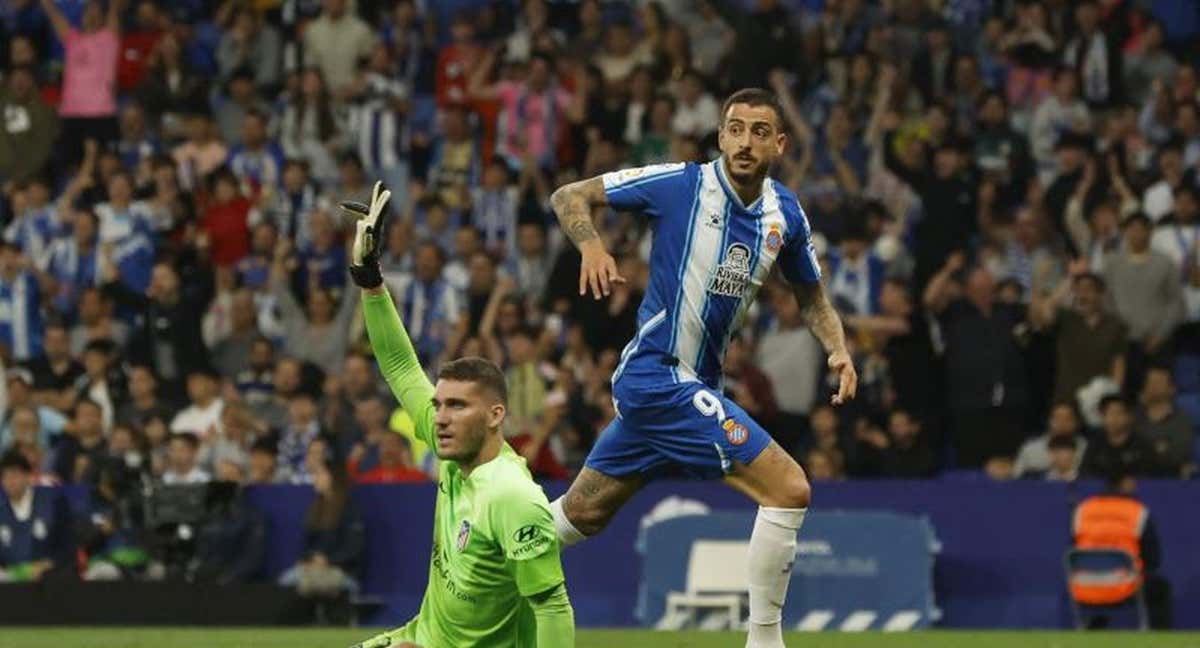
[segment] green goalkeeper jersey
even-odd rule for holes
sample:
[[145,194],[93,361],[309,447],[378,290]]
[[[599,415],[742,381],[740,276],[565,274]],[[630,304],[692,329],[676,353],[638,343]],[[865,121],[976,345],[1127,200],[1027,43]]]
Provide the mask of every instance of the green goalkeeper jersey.
[[[545,493],[533,480],[524,460],[505,443],[496,458],[477,467],[466,478],[455,462],[440,462],[429,581],[418,616],[405,626],[387,635],[393,643],[412,642],[427,648],[548,648],[545,627],[539,645],[538,620],[527,598],[550,590],[564,582],[553,519]],[[433,400],[434,389],[422,370],[388,293],[363,295],[364,318],[373,349],[390,388],[413,419],[416,437],[436,448]]]

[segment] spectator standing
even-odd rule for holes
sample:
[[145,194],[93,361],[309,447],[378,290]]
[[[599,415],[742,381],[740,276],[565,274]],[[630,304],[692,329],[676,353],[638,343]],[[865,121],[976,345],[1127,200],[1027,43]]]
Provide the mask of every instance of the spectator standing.
[[6,182],[25,182],[42,172],[50,160],[51,154],[58,135],[59,123],[53,112],[38,95],[35,76],[30,67],[14,67],[8,71],[4,91],[0,95],[0,112],[4,117],[4,122],[0,130],[0,178],[4,178]]
[[[1125,374],[1125,353],[1128,335],[1125,325],[1105,308],[1105,283],[1101,277],[1086,271],[1086,261],[1081,259],[1071,263],[1069,276],[1063,278],[1053,293],[1043,298],[1040,290],[1035,290],[1030,319],[1038,328],[1052,332],[1055,336],[1056,354],[1054,396],[1055,402],[1069,402],[1075,399],[1077,391],[1098,376],[1106,376],[1119,386],[1123,383]],[[1065,304],[1069,296],[1073,296],[1073,302],[1069,307]]]
[[117,68],[120,45],[120,13],[125,0],[109,0],[107,13],[103,13],[100,2],[93,0],[86,3],[83,12],[81,29],[74,28],[52,0],[41,0],[41,4],[64,48],[65,64],[59,113],[63,120],[64,157],[68,163],[78,162],[82,157],[82,144],[86,138],[93,138],[105,144],[117,140],[119,135],[117,120]]
[[26,267],[27,260],[22,257],[21,251],[15,244],[4,241],[0,243],[0,313],[5,314],[0,319],[0,341],[18,361],[30,360],[41,354],[43,330],[43,319],[40,307],[40,292],[36,278]]
[[341,127],[337,120],[327,83],[319,68],[307,68],[301,75],[300,88],[291,98],[284,110],[280,128],[280,139],[284,153],[289,158],[299,158],[305,160],[313,177],[324,183],[336,181],[338,174],[336,152],[341,146]]
[[184,380],[190,371],[206,366],[208,351],[204,348],[201,327],[201,315],[205,310],[213,292],[211,275],[201,274],[184,286],[173,264],[162,262],[154,266],[149,287],[145,293],[134,292],[116,279],[115,273],[109,272],[103,287],[104,292],[117,303],[133,310],[134,320],[128,354],[130,361],[152,367],[160,379],[164,395],[171,397],[183,394]]
[[370,26],[351,11],[346,0],[324,0],[321,16],[304,29],[303,41],[306,64],[319,68],[324,79],[334,85],[333,90],[336,95],[342,95],[345,84],[349,84],[355,75],[358,61],[368,57],[375,45],[376,37]]
[[264,23],[263,18],[253,7],[241,6],[236,10],[232,20],[232,25],[223,35],[217,48],[216,55],[221,79],[228,80],[235,77],[239,69],[249,69],[251,82],[260,90],[271,91],[279,85],[282,59],[282,41],[278,30],[272,25]]
[[1167,346],[1176,327],[1181,321],[1183,313],[1182,284],[1179,270],[1168,257],[1150,248],[1151,225],[1148,217],[1139,213],[1129,218],[1124,225],[1124,248],[1110,256],[1105,263],[1105,282],[1108,286],[1115,313],[1127,324],[1130,344],[1124,385],[1127,393],[1136,393],[1148,364],[1168,350]]
[[582,117],[582,97],[573,95],[555,80],[555,61],[548,54],[536,53],[530,59],[527,72],[521,80],[504,80],[489,84],[485,80],[495,64],[496,53],[489,52],[470,77],[469,93],[477,100],[498,101],[503,108],[497,126],[496,151],[512,169],[519,169],[528,155],[541,169],[554,169],[557,163],[557,150],[568,122],[578,122]]
[[1015,454],[1022,437],[1021,421],[1029,398],[1019,340],[1026,316],[1020,305],[996,302],[994,280],[985,268],[974,268],[968,272],[961,287],[954,278],[964,266],[963,256],[957,252],[949,258],[943,268],[930,282],[925,291],[924,303],[931,312],[938,316],[945,341],[946,374],[952,433],[959,467],[978,467],[994,456]]

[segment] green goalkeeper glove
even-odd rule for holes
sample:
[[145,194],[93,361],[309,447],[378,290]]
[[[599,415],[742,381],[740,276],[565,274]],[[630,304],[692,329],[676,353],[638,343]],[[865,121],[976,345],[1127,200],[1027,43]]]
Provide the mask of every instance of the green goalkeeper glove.
[[395,644],[389,635],[386,633],[372,638],[350,647],[353,648],[422,648],[416,644],[407,642]]
[[351,263],[349,271],[355,284],[366,289],[379,287],[382,283],[382,277],[379,265],[379,259],[385,239],[384,232],[386,221],[386,205],[392,193],[379,182],[375,182],[370,206],[352,201],[346,201],[339,204],[342,210],[356,219],[356,230],[351,255]]

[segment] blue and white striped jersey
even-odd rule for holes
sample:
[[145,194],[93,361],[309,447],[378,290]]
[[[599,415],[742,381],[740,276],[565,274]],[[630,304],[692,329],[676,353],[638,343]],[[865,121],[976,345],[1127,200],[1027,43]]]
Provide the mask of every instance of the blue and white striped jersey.
[[673,381],[699,381],[717,390],[722,386],[722,360],[727,344],[774,265],[778,263],[785,278],[794,283],[819,283],[821,271],[811,242],[809,222],[794,193],[769,177],[764,180],[760,197],[745,207],[731,186],[720,158],[706,164],[684,163],[664,164],[616,171],[602,175],[608,202],[617,210],[642,212],[652,219],[653,236],[649,286],[638,312],[638,333],[625,348],[613,377],[614,384],[622,375],[641,380],[661,381],[668,370]]
[[40,294],[36,278],[31,273],[21,271],[9,282],[0,276],[0,343],[5,344],[17,361],[27,361],[39,356],[42,351],[43,325],[40,308]]

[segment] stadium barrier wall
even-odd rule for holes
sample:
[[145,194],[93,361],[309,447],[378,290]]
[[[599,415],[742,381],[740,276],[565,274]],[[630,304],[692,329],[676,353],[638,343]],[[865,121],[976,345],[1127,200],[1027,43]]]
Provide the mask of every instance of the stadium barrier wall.
[[[928,517],[941,546],[934,565],[934,583],[942,628],[1067,628],[1071,622],[1061,560],[1070,543],[1070,517],[1080,499],[1102,490],[1099,483],[992,482],[981,479],[922,481],[861,481],[815,484],[813,506],[821,510],[893,511]],[[636,611],[642,567],[636,541],[647,516],[666,503],[679,507],[704,505],[713,509],[753,511],[755,507],[739,494],[716,482],[655,482],[632,499],[603,533],[564,553],[567,583],[579,626],[640,626]],[[384,598],[387,604],[367,622],[380,625],[400,624],[417,611],[426,583],[436,485],[362,485],[353,492],[368,529],[364,591]],[[1176,627],[1200,629],[1200,532],[1197,482],[1145,480],[1139,483],[1138,494],[1151,510],[1163,546],[1163,573],[1172,586]],[[272,578],[294,563],[302,550],[304,513],[312,499],[312,489],[298,485],[248,488],[248,499],[267,515],[270,552],[265,569]],[[551,500],[566,491],[566,482],[548,482],[543,485]]]

